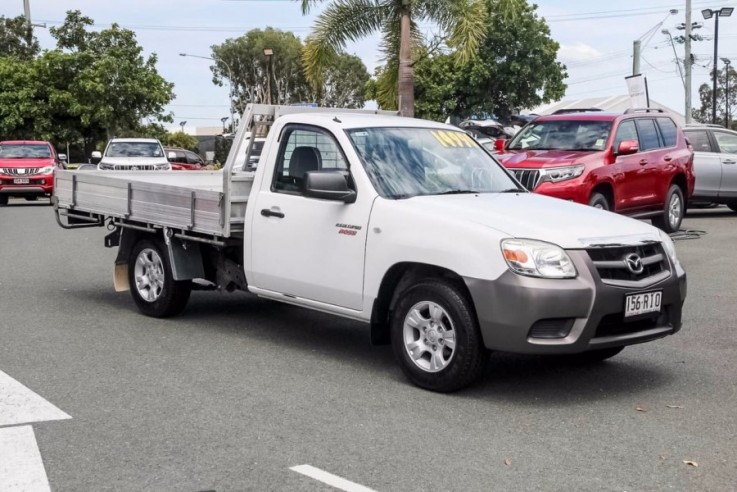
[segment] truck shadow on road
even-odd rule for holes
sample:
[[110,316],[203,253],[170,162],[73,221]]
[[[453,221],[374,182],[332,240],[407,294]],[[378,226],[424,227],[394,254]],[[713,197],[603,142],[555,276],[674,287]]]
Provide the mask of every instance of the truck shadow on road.
[[[192,304],[182,316],[190,323],[198,324],[201,329],[223,331],[250,338],[279,348],[281,354],[288,358],[319,355],[332,362],[360,367],[366,384],[376,385],[379,377],[393,384],[406,384],[409,390],[413,386],[405,379],[395,361],[390,346],[371,346],[369,339],[369,326],[365,324],[247,295],[240,295],[238,300],[224,296],[203,295],[194,297]],[[599,400],[642,394],[672,383],[676,370],[670,371],[647,360],[634,346],[609,361],[587,365],[574,365],[557,358],[493,353],[484,376],[472,387],[447,397],[485,399],[533,406],[548,405],[577,405]]]

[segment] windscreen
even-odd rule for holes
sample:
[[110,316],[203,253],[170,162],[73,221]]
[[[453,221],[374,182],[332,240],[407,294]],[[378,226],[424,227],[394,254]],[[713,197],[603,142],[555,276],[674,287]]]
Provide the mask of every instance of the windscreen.
[[109,144],[105,156],[108,157],[163,157],[164,155],[161,146],[155,142],[114,142]]
[[9,158],[28,159],[51,158],[51,151],[48,145],[40,144],[4,144],[0,146],[0,158],[9,159]]
[[604,150],[612,127],[612,121],[547,120],[549,121],[532,122],[523,128],[511,141],[507,149],[512,150],[558,150],[581,151],[597,151]]
[[420,128],[366,128],[347,130],[348,134],[377,192],[385,198],[399,199],[422,195],[432,195],[466,193],[489,193],[519,190],[518,186],[504,169],[466,133],[452,130]]

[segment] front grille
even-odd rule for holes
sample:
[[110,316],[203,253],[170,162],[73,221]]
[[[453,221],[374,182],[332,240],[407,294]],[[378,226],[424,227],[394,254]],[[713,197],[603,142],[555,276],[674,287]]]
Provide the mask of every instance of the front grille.
[[[633,246],[609,247],[588,249],[587,252],[597,270],[600,277],[604,283],[623,286],[634,286],[641,287],[662,280],[670,275],[669,264],[661,244],[656,243]],[[641,265],[641,271],[637,268],[630,268],[637,265],[637,258]]]
[[40,171],[40,168],[0,168],[0,172],[7,175],[20,176],[28,176],[36,174]]
[[624,318],[623,313],[616,313],[607,315],[602,318],[596,330],[595,338],[624,335],[640,332],[659,327],[673,325],[670,321],[670,307],[664,307],[663,311],[659,314],[651,315],[647,317],[629,321]]
[[538,185],[540,178],[540,171],[536,169],[509,169],[514,173],[515,177],[527,190],[532,191]]
[[121,171],[151,171],[155,170],[155,165],[114,165],[112,170]]

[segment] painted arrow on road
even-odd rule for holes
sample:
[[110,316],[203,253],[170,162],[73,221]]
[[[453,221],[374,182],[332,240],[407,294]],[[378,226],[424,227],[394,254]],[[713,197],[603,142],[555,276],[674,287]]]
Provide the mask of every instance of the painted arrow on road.
[[44,492],[50,490],[49,484],[33,430],[30,425],[21,425],[35,422],[70,419],[72,417],[0,370],[0,491],[17,492]]

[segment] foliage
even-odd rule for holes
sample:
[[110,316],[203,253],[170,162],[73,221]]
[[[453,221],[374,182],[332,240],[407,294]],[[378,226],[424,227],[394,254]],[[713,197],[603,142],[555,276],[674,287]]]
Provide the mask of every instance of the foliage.
[[[313,88],[308,85],[302,67],[301,57],[303,46],[300,40],[292,32],[284,32],[271,28],[255,29],[238,38],[227,40],[220,45],[211,46],[215,64],[212,68],[214,84],[222,85],[226,80],[231,81],[235,105],[239,113],[244,113],[248,103],[293,104],[303,102],[317,102],[323,106],[338,106],[359,107],[363,106],[363,87],[369,75],[359,58],[340,53],[327,69],[321,83]],[[268,47],[274,54],[268,57],[263,52]]]
[[[529,108],[561,98],[565,92],[565,66],[556,61],[559,44],[551,39],[549,27],[535,12],[537,7],[523,2],[518,2],[513,16],[491,15],[487,35],[479,49],[479,55],[461,67],[450,54],[440,53],[423,58],[416,64],[417,84],[417,116],[430,119],[443,120],[450,116],[466,117],[492,114],[503,120],[525,108]],[[488,0],[490,8],[494,1]]]
[[[462,63],[474,57],[487,31],[488,14],[487,3],[483,0],[353,0],[335,0],[329,4],[317,18],[312,34],[307,41],[303,57],[306,73],[313,86],[319,85],[326,67],[346,43],[379,31],[382,35],[382,48],[386,64],[385,76],[379,79],[376,89],[390,107],[389,100],[401,101],[403,115],[412,116],[414,109],[414,90],[412,57],[422,42],[418,21],[433,22],[443,31],[446,43]],[[305,13],[320,0],[301,0],[302,8]],[[497,0],[492,3],[498,8],[500,3],[516,3],[517,0]]]
[[8,18],[0,15],[0,57],[13,57],[22,60],[32,60],[39,53],[40,49],[38,41],[33,35],[32,27],[27,24],[24,16],[20,16],[13,18]]
[[[737,128],[737,124],[733,115],[737,109],[737,71],[730,65],[718,71],[717,82],[717,124],[725,125],[726,121],[726,107],[727,69],[729,69],[729,97],[730,119],[730,127]],[[713,107],[712,103],[713,93],[713,82],[702,84],[699,88],[699,96],[701,103],[700,109],[692,109],[693,120],[703,123],[712,123]],[[713,77],[713,69],[710,76]]]
[[0,58],[0,134],[25,138],[37,138],[61,142],[84,141],[85,154],[95,148],[97,143],[113,136],[142,129],[141,122],[144,118],[160,122],[171,121],[171,117],[163,113],[163,107],[173,99],[172,85],[164,80],[156,71],[156,55],[144,57],[133,32],[115,25],[98,32],[90,30],[94,22],[77,11],[69,11],[62,26],[50,28],[50,32],[57,42],[57,48],[43,53],[35,58],[23,61],[13,58]]
[[221,165],[225,163],[233,143],[233,139],[227,139],[220,137],[216,137],[214,148],[214,158],[215,162]]
[[179,147],[195,152],[199,152],[199,143],[196,138],[181,131],[177,132],[169,133],[163,137],[162,143],[166,146]]

